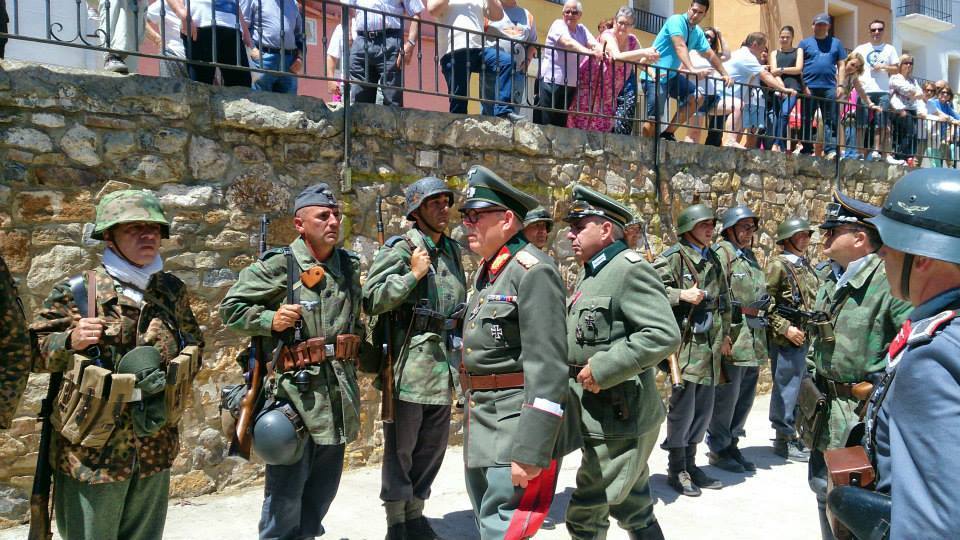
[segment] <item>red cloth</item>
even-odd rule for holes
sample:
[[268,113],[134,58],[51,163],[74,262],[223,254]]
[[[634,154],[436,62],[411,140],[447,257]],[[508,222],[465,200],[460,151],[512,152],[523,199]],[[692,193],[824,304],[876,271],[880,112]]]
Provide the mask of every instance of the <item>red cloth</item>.
[[547,468],[543,469],[537,477],[530,481],[524,491],[517,509],[515,510],[504,539],[509,540],[521,540],[533,537],[545,520],[552,502],[556,486],[558,473],[556,460],[552,460]]

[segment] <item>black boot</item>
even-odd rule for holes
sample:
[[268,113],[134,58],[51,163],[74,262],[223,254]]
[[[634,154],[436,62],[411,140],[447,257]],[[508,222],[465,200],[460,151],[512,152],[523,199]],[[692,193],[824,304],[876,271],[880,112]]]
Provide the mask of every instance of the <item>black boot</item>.
[[440,538],[429,524],[428,520],[423,516],[418,517],[405,522],[406,530],[406,538],[409,540],[440,540]]
[[405,523],[399,523],[394,525],[389,526],[385,540],[407,540],[408,538],[405,526]]
[[695,485],[685,467],[685,450],[682,448],[672,448],[668,450],[668,484],[678,492],[683,495],[694,497],[699,496],[701,492],[700,488]]
[[730,450],[733,446],[714,452],[708,452],[709,463],[714,466],[726,471],[736,473],[741,473],[745,472],[745,468],[741,464],[732,454]]
[[756,465],[744,457],[737,446],[735,441],[727,450],[731,457],[739,463],[745,472],[756,472]]
[[722,488],[722,483],[718,480],[709,476],[696,466],[695,460],[697,444],[691,444],[686,449],[685,458],[686,470],[694,484],[701,488],[708,489],[718,489]]
[[665,540],[663,533],[657,521],[654,521],[652,524],[642,529],[632,531],[628,531],[628,536],[630,540]]
[[779,434],[774,441],[773,449],[775,454],[790,461],[797,462],[809,462],[809,451],[799,439],[795,438],[788,438]]

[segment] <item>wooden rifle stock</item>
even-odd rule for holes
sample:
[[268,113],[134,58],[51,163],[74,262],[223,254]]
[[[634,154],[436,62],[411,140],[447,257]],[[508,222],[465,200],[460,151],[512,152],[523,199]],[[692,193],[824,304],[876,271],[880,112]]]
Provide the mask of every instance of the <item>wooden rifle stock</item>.
[[[252,428],[266,370],[266,363],[264,341],[263,337],[253,337],[248,348],[248,367],[245,375],[247,390],[242,398],[235,430],[229,448],[229,455],[236,456],[249,460],[252,446]],[[269,221],[268,215],[261,215],[258,243],[258,257],[262,257],[267,248],[267,237]]]
[[[393,336],[392,329],[392,321],[389,314],[384,314],[385,318],[383,322],[384,337],[382,370],[380,375],[382,392],[381,411],[381,420],[385,423],[393,423],[395,419],[395,408],[396,404],[395,391],[394,354],[392,340]],[[381,247],[385,245],[385,236],[382,209],[382,196],[378,195],[376,203],[377,227],[377,236],[378,242]]]
[[[47,392],[41,403],[38,419],[41,423],[41,431],[38,449],[38,455],[30,499],[30,516],[28,540],[48,540],[52,539],[50,504],[50,496],[53,471],[49,457],[52,431],[51,416],[62,384],[63,372],[50,373]],[[86,273],[86,283],[87,297],[83,305],[78,297],[74,299],[82,318],[96,317],[97,296],[96,291],[96,271],[91,270]]]

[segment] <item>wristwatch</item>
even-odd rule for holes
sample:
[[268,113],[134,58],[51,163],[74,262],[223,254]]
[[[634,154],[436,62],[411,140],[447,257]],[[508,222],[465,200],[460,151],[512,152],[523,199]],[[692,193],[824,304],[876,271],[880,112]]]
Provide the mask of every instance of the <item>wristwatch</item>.
[[411,39],[407,39],[406,42],[407,43],[414,47],[416,46],[416,42],[415,41]]

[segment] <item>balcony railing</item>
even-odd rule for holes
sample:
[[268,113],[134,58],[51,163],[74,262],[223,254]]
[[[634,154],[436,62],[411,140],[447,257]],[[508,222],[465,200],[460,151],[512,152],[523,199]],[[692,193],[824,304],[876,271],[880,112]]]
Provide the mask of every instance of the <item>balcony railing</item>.
[[952,22],[952,0],[900,0],[897,10],[897,16],[902,17],[910,15],[922,15],[930,17],[946,22]]
[[634,7],[634,13],[635,17],[634,26],[637,29],[652,34],[657,34],[663,26],[667,17],[656,14],[640,9]]

